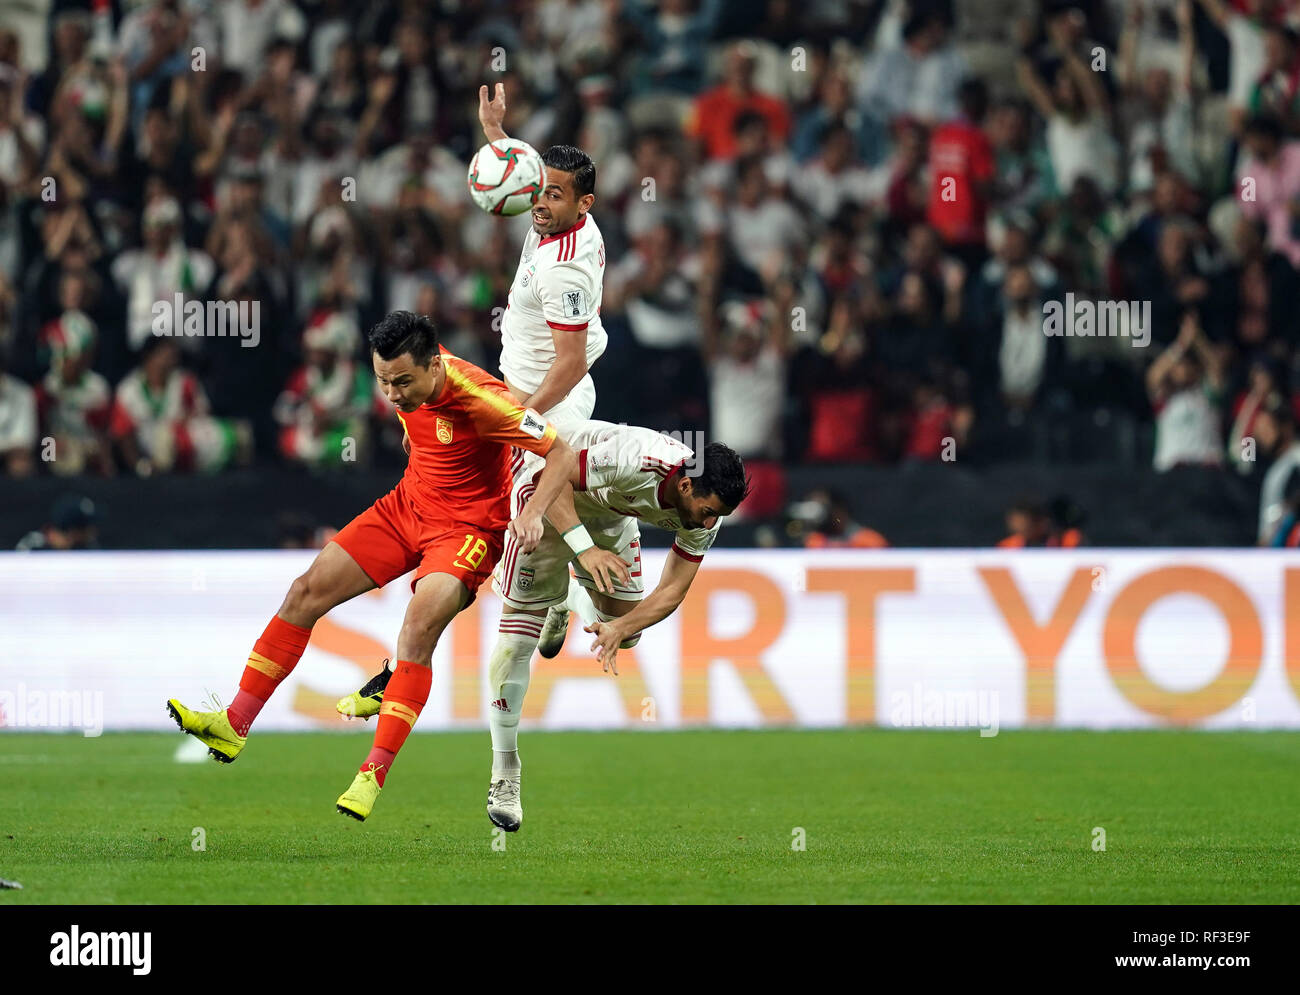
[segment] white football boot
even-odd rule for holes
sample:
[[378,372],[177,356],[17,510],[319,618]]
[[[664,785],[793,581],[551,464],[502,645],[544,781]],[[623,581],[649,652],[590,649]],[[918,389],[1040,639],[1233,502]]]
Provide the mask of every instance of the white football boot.
[[487,803],[487,812],[492,823],[507,832],[516,832],[521,826],[523,815],[520,798],[521,774],[518,770],[511,773],[493,773],[489,789]]
[[549,608],[536,649],[543,658],[551,659],[558,655],[566,641],[569,625],[570,611],[566,603]]

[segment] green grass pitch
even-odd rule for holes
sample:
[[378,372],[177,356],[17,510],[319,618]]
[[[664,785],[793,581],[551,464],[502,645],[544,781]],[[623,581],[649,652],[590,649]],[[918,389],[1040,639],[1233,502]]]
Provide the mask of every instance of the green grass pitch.
[[[1300,734],[1270,733],[1006,731],[982,740],[975,731],[878,730],[524,733],[524,827],[498,850],[484,808],[490,754],[487,733],[417,734],[408,742],[369,821],[363,825],[336,814],[334,804],[368,749],[372,724],[353,734],[255,734],[235,765],[175,763],[179,734],[107,734],[100,738],[20,733],[0,734],[0,876],[22,881],[23,891],[0,891],[0,904],[199,903],[733,902],[780,903],[1300,903],[1300,849],[1294,813],[1300,808]],[[1094,850],[1094,827],[1105,829],[1105,852]],[[205,830],[206,850],[193,850],[194,828]],[[804,830],[806,850],[793,849],[797,829]]]

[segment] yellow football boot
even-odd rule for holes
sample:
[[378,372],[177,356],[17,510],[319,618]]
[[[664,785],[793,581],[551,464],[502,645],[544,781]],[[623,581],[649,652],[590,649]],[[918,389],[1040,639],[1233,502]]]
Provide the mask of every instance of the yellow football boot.
[[378,714],[386,686],[393,673],[388,668],[389,660],[384,660],[380,673],[368,681],[362,688],[339,700],[336,704],[336,709],[343,717],[367,719]]
[[209,754],[220,763],[232,763],[242,751],[247,738],[238,734],[230,723],[225,709],[207,712],[190,710],[176,699],[168,699],[167,710],[182,731],[194,736],[207,746]]
[[336,806],[339,813],[364,821],[371,813],[381,789],[375,771],[375,767],[372,763],[369,768],[357,773],[350,787],[337,801]]

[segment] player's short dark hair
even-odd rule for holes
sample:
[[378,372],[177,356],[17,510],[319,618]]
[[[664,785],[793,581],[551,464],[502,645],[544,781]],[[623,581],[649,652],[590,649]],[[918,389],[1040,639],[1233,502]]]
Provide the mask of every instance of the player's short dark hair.
[[409,352],[416,365],[428,367],[439,346],[437,327],[431,318],[401,309],[390,313],[372,327],[368,335],[369,349],[385,360],[393,360]]
[[735,509],[749,493],[750,485],[741,457],[732,449],[720,442],[711,442],[704,448],[702,472],[694,478],[693,493],[697,496],[716,496],[727,507]]
[[596,166],[588,155],[580,149],[573,146],[563,145],[555,145],[547,149],[542,155],[542,161],[546,166],[573,174],[573,180],[575,191],[578,197],[594,193],[596,178]]

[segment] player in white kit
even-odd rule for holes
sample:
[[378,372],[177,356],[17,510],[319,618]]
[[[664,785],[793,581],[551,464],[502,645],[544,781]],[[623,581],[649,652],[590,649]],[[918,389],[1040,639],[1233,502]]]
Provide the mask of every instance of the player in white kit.
[[[518,829],[522,820],[520,768],[500,769],[500,753],[509,749],[517,758],[517,727],[544,616],[568,598],[570,561],[594,546],[619,556],[625,569],[618,575],[593,576],[575,563],[578,580],[594,602],[595,619],[585,629],[597,636],[593,646],[604,669],[617,673],[617,650],[635,645],[642,630],[669,616],[682,602],[723,521],[742,501],[748,489],[742,460],[733,450],[715,441],[698,454],[679,441],[650,429],[592,421],[570,434],[567,440],[578,453],[576,476],[547,511],[543,540],[529,553],[509,538],[493,577],[493,586],[504,602],[499,635],[489,663],[489,680],[494,698],[490,708],[495,758],[487,808],[492,823],[510,832]],[[675,533],[672,546],[657,587],[646,598],[642,580],[640,534],[641,521]],[[513,478],[512,515],[529,501],[544,463],[528,454]]]
[[[588,371],[605,350],[608,338],[599,318],[606,258],[603,237],[589,212],[594,200],[595,166],[586,154],[573,146],[550,147],[541,155],[546,168],[545,186],[531,214],[532,226],[526,237],[503,317],[501,367],[503,379],[522,407],[535,409],[563,435],[593,416],[596,390]],[[479,118],[489,142],[508,138],[501,126],[505,112],[504,87],[498,82],[494,99],[488,102],[487,86],[480,87]]]
[[[541,156],[546,167],[545,186],[531,214],[532,222],[510,290],[502,326],[501,376],[523,407],[537,410],[564,438],[594,415],[595,389],[589,370],[606,348],[607,338],[600,316],[606,258],[603,238],[589,210],[594,202],[595,166],[586,154],[573,146],[552,146]],[[571,584],[567,600],[544,620],[540,646],[543,656],[557,655],[568,630],[570,608],[578,610],[588,622],[595,617],[591,602],[576,584]],[[487,140],[494,141],[508,138],[502,126],[506,109],[503,85],[499,83],[490,102],[486,85],[479,89],[479,117]],[[497,766],[512,770],[518,761],[513,750],[500,750]],[[523,454],[518,451],[511,471],[517,470]],[[494,741],[503,739],[494,729]]]

